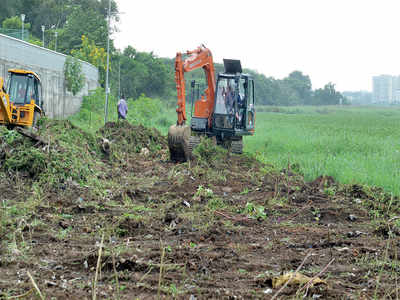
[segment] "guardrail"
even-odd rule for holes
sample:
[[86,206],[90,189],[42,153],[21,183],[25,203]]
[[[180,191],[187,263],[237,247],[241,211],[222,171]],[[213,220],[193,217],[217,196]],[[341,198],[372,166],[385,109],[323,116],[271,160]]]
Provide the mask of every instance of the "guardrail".
[[2,34],[18,39],[22,40],[27,41],[29,40],[30,34],[29,30],[24,29],[22,32],[22,29],[14,29],[0,28],[0,34]]

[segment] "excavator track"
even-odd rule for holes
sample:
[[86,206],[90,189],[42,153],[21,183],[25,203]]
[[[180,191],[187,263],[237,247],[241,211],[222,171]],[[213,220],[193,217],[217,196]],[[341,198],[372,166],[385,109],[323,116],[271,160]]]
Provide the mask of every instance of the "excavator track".
[[231,152],[237,154],[242,154],[243,152],[243,140],[241,139],[239,140],[235,140],[231,141]]

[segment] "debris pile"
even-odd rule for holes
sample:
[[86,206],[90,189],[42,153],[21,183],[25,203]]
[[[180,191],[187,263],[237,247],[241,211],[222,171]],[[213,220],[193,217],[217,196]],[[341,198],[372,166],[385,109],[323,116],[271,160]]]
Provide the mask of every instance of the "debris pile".
[[160,132],[153,128],[149,129],[141,125],[133,125],[126,121],[120,121],[118,122],[109,122],[105,124],[105,126],[98,131],[103,139],[107,139],[110,143],[110,152],[116,151],[130,153],[138,153],[145,152],[147,151],[142,149],[148,149],[151,153],[155,153],[161,149],[165,149],[167,144],[166,139]]

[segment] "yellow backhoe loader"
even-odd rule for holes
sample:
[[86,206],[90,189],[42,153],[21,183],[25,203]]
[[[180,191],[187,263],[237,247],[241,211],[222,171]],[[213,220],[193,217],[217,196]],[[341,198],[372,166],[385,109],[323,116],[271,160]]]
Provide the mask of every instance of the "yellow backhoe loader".
[[40,117],[44,115],[42,97],[42,88],[40,78],[35,72],[25,70],[11,69],[8,72],[7,88],[4,85],[4,79],[0,77],[0,125],[4,125],[10,128],[17,127],[35,127]]

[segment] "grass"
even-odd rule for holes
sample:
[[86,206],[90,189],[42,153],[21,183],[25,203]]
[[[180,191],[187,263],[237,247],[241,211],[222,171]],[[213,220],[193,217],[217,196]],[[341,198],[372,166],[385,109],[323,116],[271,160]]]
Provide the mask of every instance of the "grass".
[[333,176],[336,180],[342,183],[359,183],[372,186],[378,186],[397,195],[400,195],[400,108],[329,107],[296,107],[292,108],[274,109],[275,113],[267,108],[261,108],[257,115],[256,136],[246,138],[245,145],[245,152],[257,153],[258,158],[279,168],[287,168],[288,163],[303,174],[307,180],[312,180],[321,175]]

